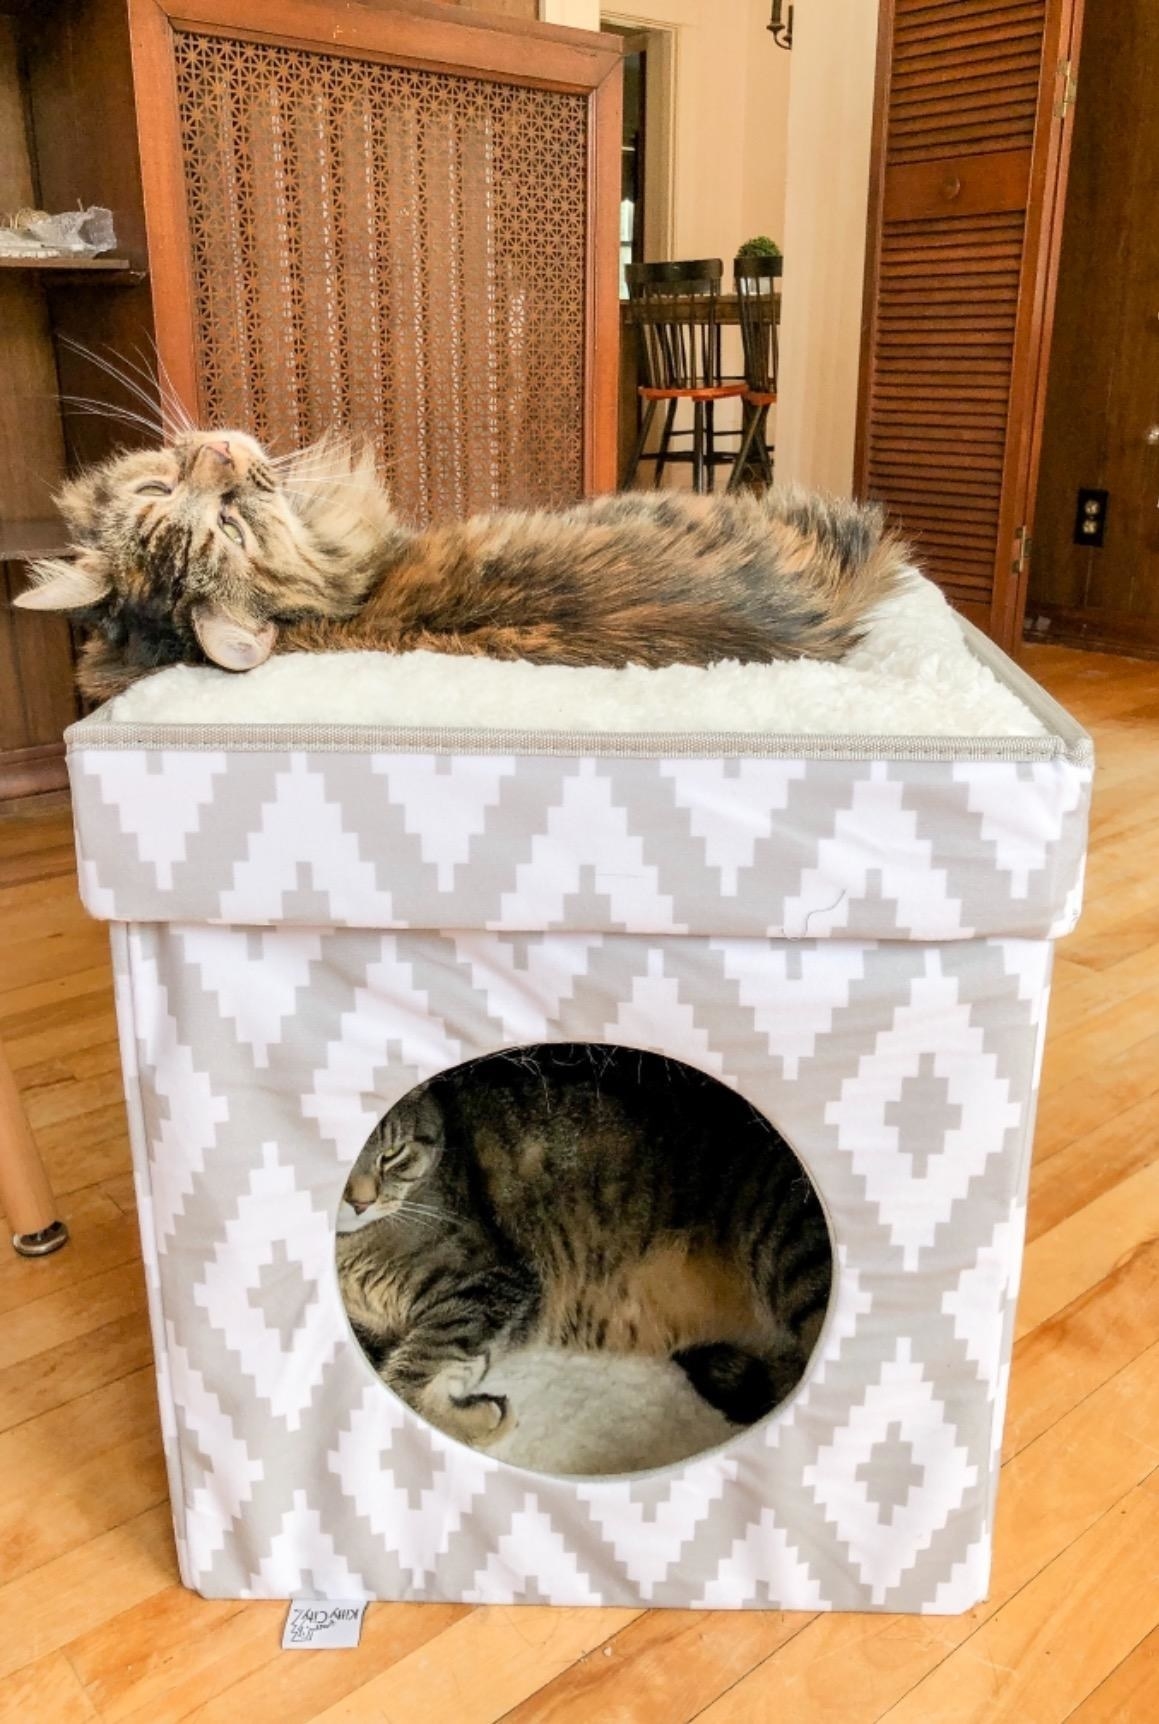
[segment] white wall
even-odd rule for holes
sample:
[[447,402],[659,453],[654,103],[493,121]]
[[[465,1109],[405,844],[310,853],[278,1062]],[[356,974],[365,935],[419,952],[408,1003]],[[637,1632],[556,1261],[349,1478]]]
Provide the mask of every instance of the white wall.
[[[768,0],[627,0],[621,6],[610,0],[601,10],[618,22],[675,30],[673,254],[680,257],[718,256],[729,261],[740,243],[762,231],[779,241],[784,211],[785,147],[791,55],[777,48],[766,28],[769,14]],[[544,0],[552,8],[568,3],[572,12],[585,0]]]
[[598,30],[600,21],[600,0],[540,0],[540,20],[544,22],[591,30]]
[[742,240],[766,233],[783,247],[788,160],[788,122],[793,54],[777,46],[767,28],[771,9],[767,0],[745,0],[747,15],[745,115],[745,162],[741,216]]
[[845,495],[852,487],[878,0],[798,0],[795,10],[792,78],[788,117],[788,159],[780,386],[776,463],[777,478]]
[[[743,239],[767,232],[785,251],[780,388],[775,429],[777,478],[843,494],[851,489],[856,410],[878,0],[796,0],[792,52],[779,49],[768,32],[769,0],[606,0],[602,11],[617,20],[676,30],[673,256],[718,256],[728,262]],[[597,29],[602,10],[598,0],[540,0],[545,20]]]

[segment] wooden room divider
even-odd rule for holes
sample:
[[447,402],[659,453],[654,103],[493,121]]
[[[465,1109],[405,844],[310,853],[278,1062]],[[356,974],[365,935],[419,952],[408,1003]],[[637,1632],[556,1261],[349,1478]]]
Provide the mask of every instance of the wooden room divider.
[[302,445],[334,425],[370,436],[400,512],[419,522],[495,507],[559,503],[615,486],[620,53],[616,39],[483,18],[431,4],[350,5],[324,0],[129,0],[139,142],[158,355],[178,393],[204,423],[248,429],[276,453]]

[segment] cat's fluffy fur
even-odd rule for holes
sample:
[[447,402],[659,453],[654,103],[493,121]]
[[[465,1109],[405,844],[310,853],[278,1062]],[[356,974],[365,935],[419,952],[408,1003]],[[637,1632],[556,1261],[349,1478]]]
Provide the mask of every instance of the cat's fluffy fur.
[[503,1401],[478,1390],[490,1363],[507,1350],[526,1343],[673,1358],[707,1400],[736,1423],[751,1423],[781,1401],[798,1381],[820,1330],[832,1279],[831,1246],[821,1205],[792,1150],[746,1102],[708,1077],[655,1055],[608,1047],[558,1045],[487,1058],[444,1075],[400,1102],[377,1127],[355,1163],[344,1194],[367,1224],[338,1237],[339,1282],[354,1330],[386,1383],[439,1427],[475,1445],[494,1440],[513,1414]]
[[92,700],[109,699],[145,674],[170,664],[214,662],[233,670],[249,669],[273,652],[424,649],[572,665],[658,665],[841,657],[857,639],[872,606],[891,590],[904,564],[903,552],[874,509],[794,493],[700,497],[679,493],[609,495],[554,513],[506,513],[412,531],[395,517],[368,455],[337,436],[279,465],[243,432],[189,432],[167,448],[120,455],[71,482],[57,500],[74,538],[73,556],[36,565],[34,587],[15,601],[31,608],[72,610],[87,638],[78,672],[82,692]]

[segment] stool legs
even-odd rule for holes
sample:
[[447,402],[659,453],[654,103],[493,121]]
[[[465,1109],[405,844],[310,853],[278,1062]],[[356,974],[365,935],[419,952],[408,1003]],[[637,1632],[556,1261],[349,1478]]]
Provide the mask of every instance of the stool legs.
[[[652,459],[654,463],[653,488],[661,488],[666,467],[671,459],[686,460],[688,456],[672,457],[671,447],[679,398],[666,399],[662,429],[656,454],[648,456],[646,448],[660,400],[647,400],[635,445],[621,481],[622,488],[627,489],[634,484],[641,461]],[[715,488],[715,471],[718,460],[715,443],[715,401],[693,399],[692,461],[693,471],[693,490],[698,493],[714,492]],[[747,418],[744,452],[735,465],[728,488],[736,489],[740,467],[752,444],[755,424],[763,423],[763,416],[759,413]],[[767,467],[767,455],[762,464]]]
[[734,491],[740,488],[746,466],[749,460],[760,421],[760,413],[758,409],[745,407],[745,426],[743,436],[728,484],[728,491]]
[[734,491],[740,488],[746,467],[755,454],[756,460],[767,483],[771,485],[773,481],[773,470],[768,448],[766,431],[768,412],[768,407],[746,407],[744,432],[742,440],[728,485],[728,490]]
[[693,488],[696,493],[703,493],[706,489],[705,475],[706,471],[705,446],[705,403],[696,399],[693,403],[694,422],[693,431]]
[[11,1069],[3,1048],[0,1044],[0,1199],[13,1231],[13,1246],[19,1254],[30,1257],[52,1254],[68,1241],[67,1227],[57,1218],[54,1199],[43,1165],[31,1134]]
[[767,438],[767,432],[769,408],[760,409],[760,420],[758,434],[758,453],[767,484],[771,487],[774,477],[772,460]]
[[672,432],[678,403],[674,400],[670,400],[667,405],[664,423],[654,471],[654,488],[660,488],[665,467],[667,463]]
[[654,400],[648,402],[643,415],[640,432],[626,472],[623,479],[622,488],[627,489],[634,483],[639,464],[643,457],[644,451],[654,418],[658,403]]

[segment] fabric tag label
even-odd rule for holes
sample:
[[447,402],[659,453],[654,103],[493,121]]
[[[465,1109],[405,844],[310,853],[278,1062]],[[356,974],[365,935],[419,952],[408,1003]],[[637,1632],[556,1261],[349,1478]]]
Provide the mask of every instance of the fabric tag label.
[[283,1649],[319,1649],[352,1648],[359,1646],[363,1618],[368,1600],[330,1601],[305,1599],[290,1602],[281,1644]]

